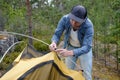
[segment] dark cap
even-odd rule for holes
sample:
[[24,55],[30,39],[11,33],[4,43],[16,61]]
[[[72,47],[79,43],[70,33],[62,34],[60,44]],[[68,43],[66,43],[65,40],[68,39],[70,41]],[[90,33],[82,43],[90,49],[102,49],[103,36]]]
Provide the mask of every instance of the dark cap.
[[74,20],[80,23],[83,23],[84,22],[87,15],[87,11],[86,8],[80,5],[76,5],[78,6],[74,6],[69,14],[69,17]]

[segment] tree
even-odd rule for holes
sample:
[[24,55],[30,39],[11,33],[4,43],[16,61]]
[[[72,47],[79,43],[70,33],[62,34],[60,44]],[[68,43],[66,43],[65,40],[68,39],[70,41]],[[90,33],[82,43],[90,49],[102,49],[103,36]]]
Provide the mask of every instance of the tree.
[[[32,36],[32,23],[31,19],[32,11],[31,10],[32,8],[29,0],[26,0],[27,12],[28,22],[29,26],[28,27],[28,32],[29,36],[33,37]],[[33,43],[32,39],[30,37],[29,39],[29,43],[28,44],[32,45]]]
[[119,56],[120,52],[119,54],[120,42],[120,26],[119,28],[120,24],[120,0],[114,0],[112,3],[112,8],[115,13],[115,16],[113,17],[114,19],[114,28],[112,28],[112,32],[111,33],[113,36],[117,45],[116,58],[117,56],[117,70],[119,67],[119,58],[120,54]]

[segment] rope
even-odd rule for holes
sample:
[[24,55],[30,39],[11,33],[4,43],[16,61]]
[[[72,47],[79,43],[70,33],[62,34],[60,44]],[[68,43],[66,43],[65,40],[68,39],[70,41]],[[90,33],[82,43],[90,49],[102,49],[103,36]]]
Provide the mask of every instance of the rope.
[[75,62],[71,59],[67,58],[75,65],[77,66],[75,67],[79,67],[77,68],[83,72],[83,69]]

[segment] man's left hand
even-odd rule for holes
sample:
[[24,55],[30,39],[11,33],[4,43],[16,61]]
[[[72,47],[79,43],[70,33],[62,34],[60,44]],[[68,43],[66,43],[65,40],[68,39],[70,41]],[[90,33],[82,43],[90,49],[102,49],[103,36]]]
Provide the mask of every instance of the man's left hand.
[[65,57],[69,56],[73,56],[74,54],[72,50],[62,49],[58,49],[54,51],[58,52],[57,53]]

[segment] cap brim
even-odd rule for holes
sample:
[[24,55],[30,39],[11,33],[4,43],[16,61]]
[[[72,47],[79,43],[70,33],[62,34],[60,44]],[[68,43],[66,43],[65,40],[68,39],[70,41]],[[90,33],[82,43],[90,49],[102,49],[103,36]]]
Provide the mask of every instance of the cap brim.
[[84,21],[84,19],[79,18],[74,15],[71,13],[68,14],[68,15],[70,19],[72,19],[80,23],[83,23]]

